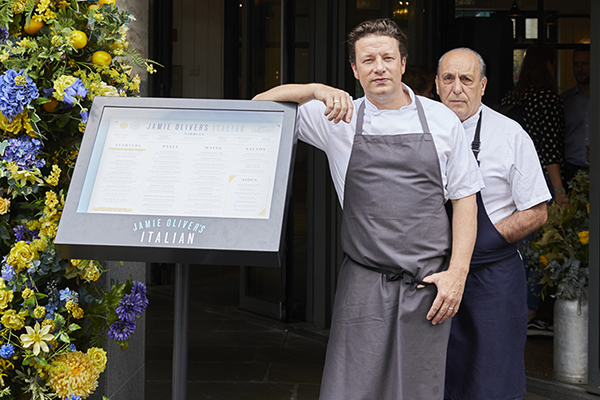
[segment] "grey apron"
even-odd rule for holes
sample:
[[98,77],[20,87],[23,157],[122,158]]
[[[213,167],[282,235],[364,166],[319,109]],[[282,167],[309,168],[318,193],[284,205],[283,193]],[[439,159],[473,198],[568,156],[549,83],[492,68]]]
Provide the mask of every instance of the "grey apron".
[[434,326],[425,317],[437,293],[434,284],[417,291],[413,278],[419,279],[444,269],[450,248],[450,225],[444,206],[444,195],[438,155],[421,105],[417,97],[415,101],[424,133],[389,135],[362,135],[364,101],[358,109],[356,133],[346,176],[341,241],[346,256],[339,275],[321,390],[320,400],[443,400],[447,341],[451,324],[447,322]]

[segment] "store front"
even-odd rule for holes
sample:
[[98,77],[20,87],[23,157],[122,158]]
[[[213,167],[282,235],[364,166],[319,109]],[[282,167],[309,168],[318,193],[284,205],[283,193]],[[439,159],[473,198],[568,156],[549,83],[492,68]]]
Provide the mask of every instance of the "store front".
[[[321,82],[344,89],[357,98],[361,95],[361,90],[351,71],[345,43],[347,32],[362,20],[385,17],[393,18],[409,37],[409,64],[419,64],[436,71],[438,57],[447,50],[462,46],[471,47],[482,55],[488,65],[488,87],[483,102],[494,107],[512,86],[527,47],[537,41],[554,44],[558,49],[559,61],[557,68],[559,92],[574,86],[570,63],[572,50],[582,43],[592,43],[592,71],[600,71],[600,51],[592,38],[600,38],[600,5],[588,0],[564,2],[547,0],[517,1],[521,13],[511,17],[509,13],[513,0],[458,0],[454,1],[416,0],[407,2],[395,0],[240,0],[151,0],[151,57],[164,65],[163,73],[154,75],[149,84],[149,95],[159,97],[250,99],[256,94],[282,83]],[[282,269],[240,266],[240,308],[283,321],[307,321],[321,328],[328,328],[338,269],[343,259],[338,237],[342,214],[329,174],[328,164],[323,152],[301,143],[296,154],[292,200],[288,217],[285,258]],[[588,391],[600,393],[599,358],[600,309],[598,268],[599,210],[591,208],[590,244],[590,271],[590,369]],[[591,204],[598,204],[599,160],[591,156]],[[600,84],[592,79],[592,109],[600,108]],[[600,130],[599,113],[591,112],[591,132]],[[597,136],[591,135],[591,155],[600,146]]]

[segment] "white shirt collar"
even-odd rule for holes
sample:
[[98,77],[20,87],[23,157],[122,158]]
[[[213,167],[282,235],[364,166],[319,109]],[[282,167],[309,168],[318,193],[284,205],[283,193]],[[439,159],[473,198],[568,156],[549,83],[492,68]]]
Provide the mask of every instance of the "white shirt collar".
[[382,110],[378,109],[373,103],[369,101],[366,95],[364,96],[366,104],[366,110],[370,113],[376,115],[383,113],[393,113],[402,112],[406,110],[416,109],[415,99],[415,95],[411,88],[403,83],[403,90],[407,91],[412,102],[408,105],[396,110],[390,110],[386,109]]

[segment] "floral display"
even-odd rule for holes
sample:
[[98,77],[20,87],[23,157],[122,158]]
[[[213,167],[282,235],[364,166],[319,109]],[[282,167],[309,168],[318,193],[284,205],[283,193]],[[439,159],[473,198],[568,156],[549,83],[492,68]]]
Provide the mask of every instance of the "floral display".
[[570,202],[568,206],[560,207],[554,203],[548,207],[548,219],[545,225],[539,230],[539,234],[536,240],[531,241],[530,246],[524,250],[528,257],[530,266],[536,270],[545,288],[550,287],[556,288],[556,297],[566,300],[586,300],[589,280],[589,171],[581,170],[569,184],[570,191]]
[[100,262],[93,260],[66,260],[58,257],[54,242],[72,172],[88,119],[90,107],[95,96],[136,96],[140,88],[140,77],[132,72],[134,64],[150,73],[155,72],[152,61],[143,59],[129,44],[127,38],[129,23],[135,18],[127,11],[121,10],[113,0],[86,1],[68,0],[0,0],[0,368],[0,399],[85,399],[97,389],[99,376],[105,370],[109,357],[103,347],[112,339],[125,349],[136,326],[136,320],[148,305],[145,285],[133,280],[107,285],[101,277],[105,271]]

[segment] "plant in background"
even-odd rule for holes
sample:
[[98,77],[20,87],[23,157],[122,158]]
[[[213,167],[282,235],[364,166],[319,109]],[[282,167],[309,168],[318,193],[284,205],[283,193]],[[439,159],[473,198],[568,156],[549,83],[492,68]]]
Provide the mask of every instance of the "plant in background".
[[545,284],[544,289],[551,287],[556,287],[555,297],[566,300],[586,300],[589,277],[589,171],[585,170],[579,172],[569,184],[570,192],[570,206],[559,207],[556,203],[548,207],[548,219],[545,225],[539,229],[537,240],[532,240],[529,247],[524,249],[529,261],[529,266],[534,268],[541,279],[540,283]]
[[127,41],[128,25],[134,18],[110,0],[96,2],[69,0],[0,0],[0,257],[0,399],[84,399],[94,392],[107,362],[106,352],[102,348],[109,337],[126,349],[137,318],[148,306],[144,284],[134,281],[112,284],[105,290],[99,281],[104,271],[99,262],[92,260],[63,260],[58,257],[53,243],[69,183],[94,96],[132,96],[139,92],[140,78],[132,73],[132,63],[154,73],[153,63],[140,57]]

